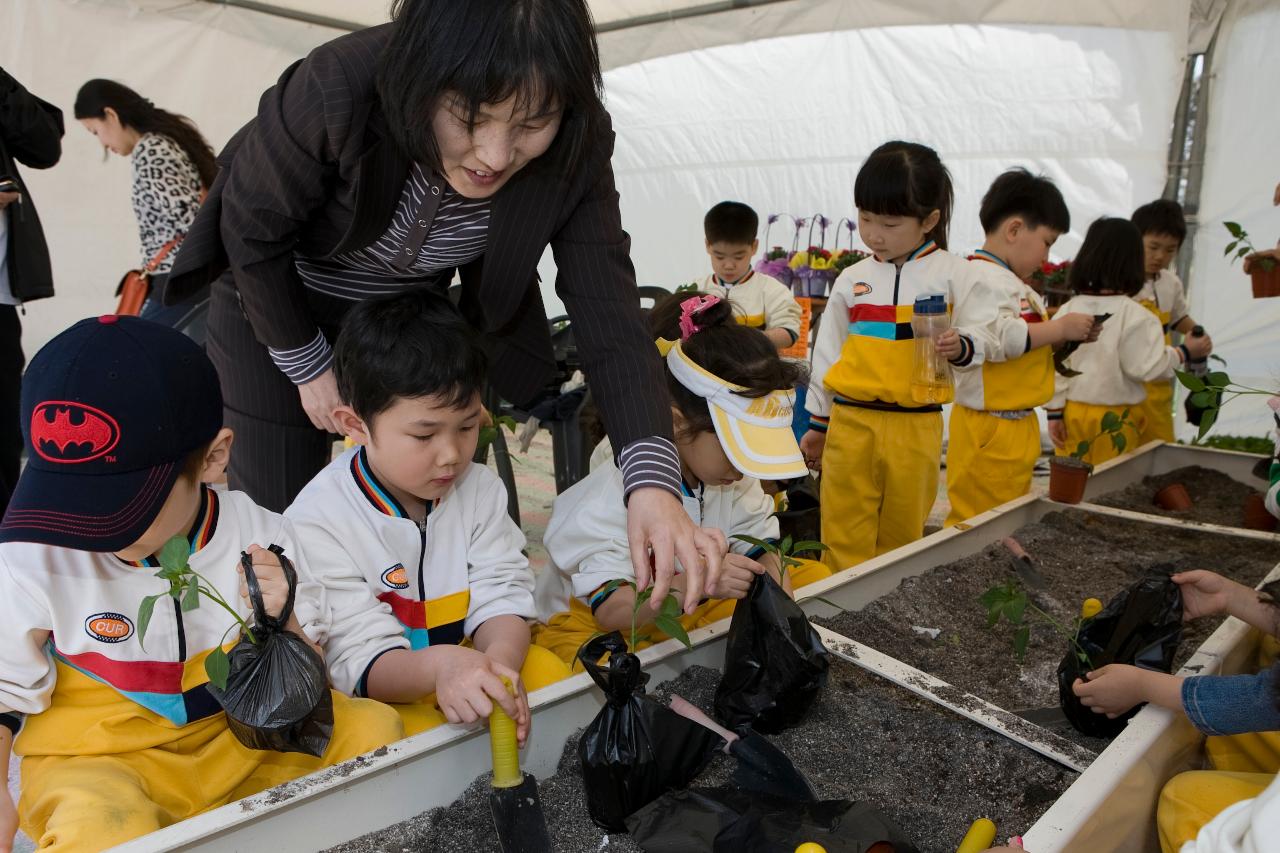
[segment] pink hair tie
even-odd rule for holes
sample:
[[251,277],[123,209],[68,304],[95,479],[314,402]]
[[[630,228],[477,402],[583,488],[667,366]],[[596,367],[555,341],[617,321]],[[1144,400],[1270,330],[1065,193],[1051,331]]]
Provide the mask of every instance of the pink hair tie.
[[681,341],[687,341],[694,334],[702,330],[695,320],[697,315],[722,301],[721,297],[711,294],[694,296],[681,302],[681,316],[679,322],[681,333]]

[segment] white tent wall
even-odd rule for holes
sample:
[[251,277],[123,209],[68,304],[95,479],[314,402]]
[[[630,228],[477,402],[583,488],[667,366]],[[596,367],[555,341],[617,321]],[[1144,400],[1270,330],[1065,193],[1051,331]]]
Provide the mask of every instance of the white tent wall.
[[[1236,221],[1249,231],[1257,248],[1269,248],[1280,236],[1280,209],[1272,205],[1273,192],[1280,179],[1280,123],[1274,108],[1275,93],[1280,90],[1280,63],[1275,50],[1280,41],[1280,3],[1275,0],[1240,0],[1231,4],[1221,26],[1209,74],[1209,119],[1198,227],[1189,284],[1189,307],[1193,316],[1209,330],[1232,378],[1251,387],[1280,390],[1280,297],[1255,301],[1239,261],[1231,263],[1222,253],[1230,238],[1222,223]],[[1244,397],[1226,407],[1213,431],[1218,434],[1265,435],[1275,428],[1262,397]],[[1190,438],[1195,430],[1183,424],[1181,437]]]

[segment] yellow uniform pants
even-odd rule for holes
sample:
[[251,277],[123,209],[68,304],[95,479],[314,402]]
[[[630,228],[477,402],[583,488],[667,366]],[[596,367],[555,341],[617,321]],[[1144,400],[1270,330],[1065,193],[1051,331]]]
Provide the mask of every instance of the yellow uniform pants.
[[1156,440],[1171,442],[1175,441],[1173,423],[1173,385],[1170,380],[1145,383],[1147,398],[1140,408],[1145,422],[1139,436],[1138,446]]
[[[40,851],[96,851],[117,845],[205,811],[352,758],[402,738],[401,721],[390,707],[372,700],[354,699],[333,691],[334,731],[323,757],[247,749],[233,736],[222,713],[180,727],[144,718],[147,713],[102,684],[60,665],[55,699],[71,701],[28,719],[28,725],[51,713],[70,737],[81,731],[98,729],[105,718],[109,725],[125,723],[126,713],[135,718],[122,727],[155,743],[149,747],[130,750],[125,742],[119,752],[107,752],[108,744],[88,754],[24,754],[21,763],[20,821],[22,830],[33,839]],[[18,752],[40,746],[42,724],[30,739],[25,730],[19,738]],[[96,696],[105,698],[105,702],[76,702]]]
[[[578,651],[587,641],[604,630],[596,621],[591,609],[576,598],[570,598],[570,610],[552,616],[546,625],[534,626],[533,639],[535,646],[552,653],[576,672],[583,671],[577,656]],[[689,632],[732,616],[736,603],[734,599],[712,599],[701,605],[692,614],[680,617],[681,625]],[[830,570],[821,563],[802,559],[801,566],[792,568],[790,575],[792,588],[796,589],[830,576]],[[637,628],[638,641],[633,653],[670,638],[651,625]]]
[[820,497],[822,540],[831,549],[824,553],[824,562],[836,572],[919,539],[937,495],[943,426],[941,413],[889,412],[838,404],[833,406],[823,455]]
[[[526,691],[532,691],[564,679],[571,674],[568,666],[548,650],[531,644],[520,672]],[[447,719],[436,703],[436,695],[432,693],[417,702],[391,705],[399,714],[403,722],[406,736],[414,735],[445,723]]]
[[1030,489],[1034,466],[1041,449],[1038,418],[1032,414],[1015,421],[957,405],[951,409],[948,437],[947,468],[947,492],[951,507],[945,523],[950,526],[1026,494]]
[[1105,406],[1067,401],[1063,419],[1066,430],[1066,446],[1058,451],[1058,455],[1070,455],[1081,441],[1092,441],[1090,451],[1082,458],[1088,463],[1097,465],[1121,455],[1115,448],[1109,436],[1097,437],[1101,429],[1101,421],[1104,414],[1110,410],[1118,416],[1128,407],[1130,420],[1138,429],[1127,426],[1122,430],[1126,442],[1125,453],[1130,452],[1137,447],[1138,437],[1145,424],[1145,416],[1140,404],[1129,406]]
[[1190,771],[1179,774],[1166,783],[1160,794],[1157,812],[1157,823],[1162,853],[1177,853],[1185,842],[1194,839],[1202,827],[1226,808],[1242,800],[1256,797],[1274,780],[1274,774],[1213,771]]

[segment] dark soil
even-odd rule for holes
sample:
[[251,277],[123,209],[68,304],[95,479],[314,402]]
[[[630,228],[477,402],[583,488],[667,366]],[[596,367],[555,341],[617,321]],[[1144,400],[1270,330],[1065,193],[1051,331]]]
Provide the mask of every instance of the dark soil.
[[[988,629],[986,610],[978,599],[987,589],[1014,576],[1009,552],[998,541],[975,555],[903,581],[896,590],[857,611],[818,621],[836,631],[938,677],[1010,711],[1058,705],[1056,669],[1067,649],[1067,640],[1042,621],[1035,621],[1025,660],[1019,665],[1012,648],[1013,628],[1005,622]],[[1135,522],[1078,510],[1056,511],[1014,533],[1045,579],[1048,588],[1032,596],[1032,602],[1066,625],[1075,618],[1085,597],[1106,601],[1161,563],[1178,570],[1208,568],[1252,586],[1280,561],[1280,544]],[[1187,626],[1175,666],[1180,666],[1222,621],[1215,618]],[[1096,751],[1105,747],[1106,741],[1084,737],[1065,724],[1053,730]],[[936,640],[914,631],[912,626],[939,630]]]
[[[1216,470],[1195,466],[1188,466],[1163,474],[1148,477],[1123,489],[1108,493],[1091,502],[1102,505],[1140,512],[1233,527],[1244,527],[1244,502],[1247,495],[1260,493],[1258,489],[1234,479]],[[1175,483],[1183,484],[1194,504],[1188,510],[1167,510],[1155,505],[1154,495],[1165,487]]]
[[[803,725],[771,738],[809,778],[822,798],[868,801],[879,807],[910,836],[924,853],[953,852],[974,818],[985,816],[995,821],[1000,838],[1025,832],[1078,776],[1023,747],[839,660],[833,661],[829,685]],[[456,803],[334,849],[343,853],[363,853],[429,850],[444,853],[481,853],[498,850],[489,813],[486,776],[478,779]],[[626,835],[605,836],[587,817],[574,738],[567,745],[557,775],[539,782],[540,795],[556,853],[636,853],[640,848]],[[655,695],[665,698],[675,692],[705,709],[710,708],[720,673],[696,666],[677,679],[659,687]],[[697,780],[699,787],[726,786],[733,765],[730,758],[717,758]]]

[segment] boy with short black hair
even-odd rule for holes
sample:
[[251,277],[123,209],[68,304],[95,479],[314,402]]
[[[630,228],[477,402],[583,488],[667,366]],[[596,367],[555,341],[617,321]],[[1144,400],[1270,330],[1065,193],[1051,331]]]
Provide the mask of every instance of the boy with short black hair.
[[[249,620],[239,568],[242,549],[251,555],[268,614],[279,616],[289,591],[278,557],[262,546],[277,545],[302,571],[307,564],[290,523],[237,492],[216,491],[207,486],[227,468],[233,436],[224,426],[218,375],[199,345],[168,327],[131,317],[106,316],[82,321],[53,339],[32,360],[23,382],[22,419],[28,460],[0,528],[0,766],[8,766],[11,739],[22,760],[20,809],[0,793],[0,848],[10,844],[18,821],[40,850],[81,851],[114,846],[172,823],[376,748],[403,736],[396,713],[379,703],[333,695],[334,729],[324,757],[247,749],[236,739],[208,687],[203,661],[236,623],[226,611],[207,603],[189,611],[175,599],[159,599],[142,645],[134,619],[145,596],[168,593],[170,582],[156,576],[157,553],[174,536],[188,539],[191,566]],[[303,634],[297,618],[291,617],[288,629]]]
[[785,349],[793,345],[799,337],[801,324],[801,308],[785,285],[768,275],[752,269],[751,262],[759,247],[757,235],[759,224],[758,216],[750,206],[734,201],[724,201],[712,207],[704,217],[705,246],[713,268],[712,274],[695,282],[699,291],[726,298],[733,307],[739,323],[762,330],[778,349]]
[[546,649],[531,648],[527,618],[534,617],[533,574],[523,553],[526,538],[507,515],[507,491],[487,467],[472,464],[479,432],[488,420],[480,401],[486,363],[475,334],[445,297],[420,290],[359,304],[348,313],[336,346],[334,370],[343,403],[334,416],[357,444],[318,474],[285,512],[315,555],[309,574],[324,588],[326,626],[319,632],[334,683],[341,691],[395,703],[410,735],[444,722],[469,723],[489,715],[495,702],[517,721],[520,741],[528,734],[529,714],[526,692],[568,676],[568,669]]
[[[1159,318],[1165,332],[1166,343],[1172,343],[1171,333],[1175,331],[1187,336],[1197,324],[1189,314],[1182,282],[1170,266],[1176,257],[1186,236],[1186,222],[1181,206],[1172,200],[1160,199],[1141,206],[1134,211],[1130,220],[1139,230],[1143,240],[1145,281],[1142,288],[1134,298]],[[1147,396],[1142,408],[1146,423],[1139,435],[1139,445],[1155,440],[1174,442],[1172,398],[1173,394],[1173,380],[1158,380],[1146,384]]]
[[[1070,228],[1069,210],[1058,188],[1048,179],[1017,167],[998,176],[983,198],[979,215],[986,237],[983,247],[970,256],[973,278],[986,284],[975,293],[1002,293],[1007,302],[998,330],[1000,352],[990,354],[981,365],[955,371],[955,402],[950,415],[947,460],[947,489],[951,507],[945,523],[950,526],[1027,493],[1041,448],[1039,422],[1033,410],[1049,402],[1055,392],[1052,350],[1067,341],[1084,341],[1093,333],[1093,316],[1078,313],[1062,314],[1051,321],[1038,295],[1024,280],[1044,263],[1055,240]],[[967,304],[962,302],[954,322],[963,323]]]

